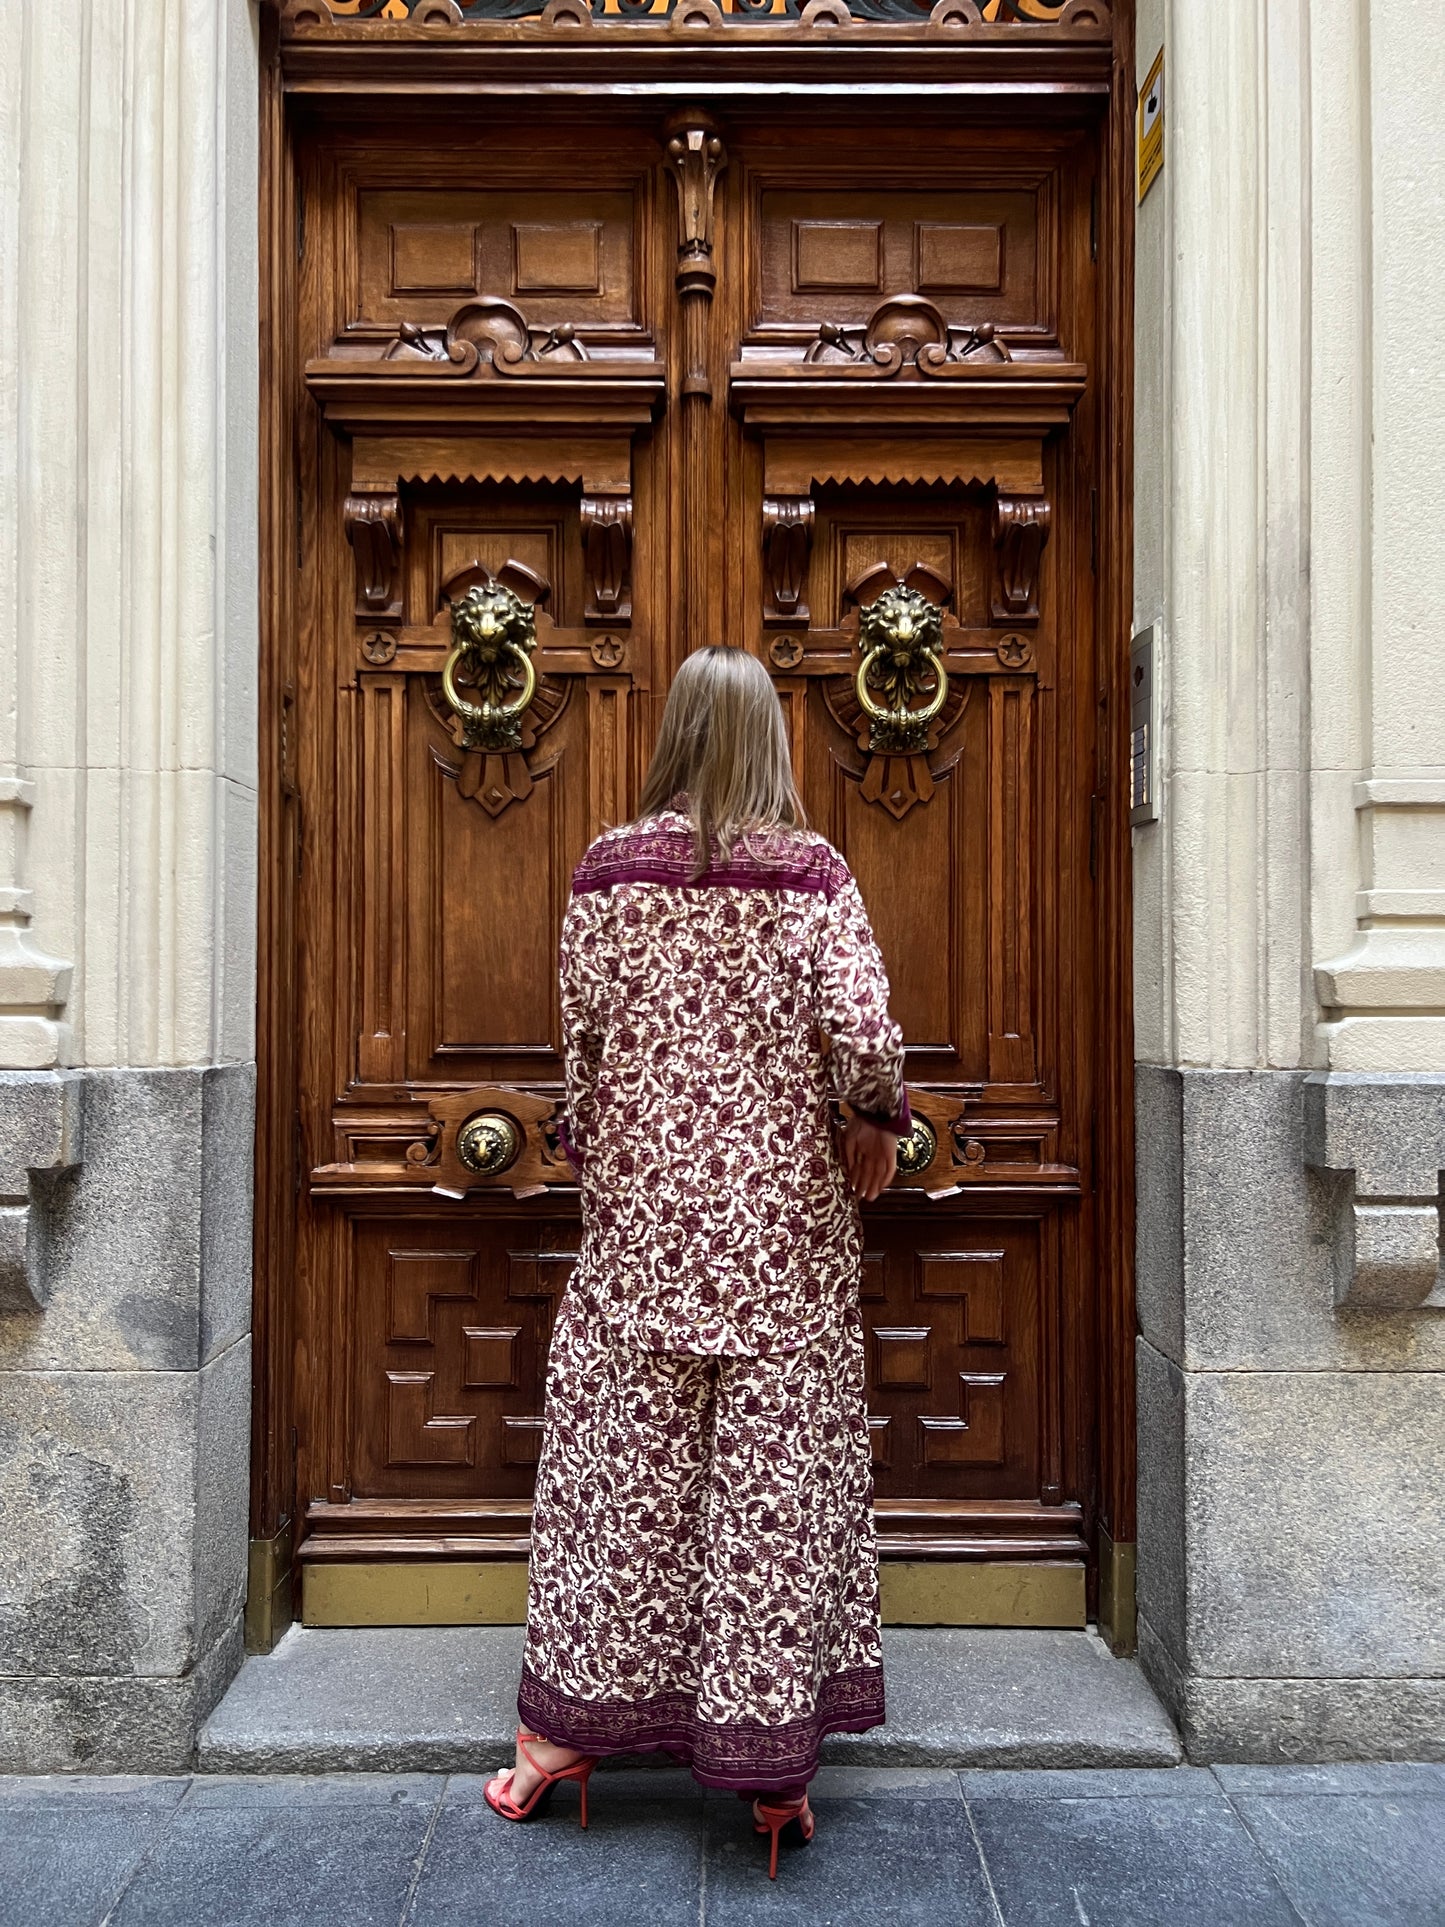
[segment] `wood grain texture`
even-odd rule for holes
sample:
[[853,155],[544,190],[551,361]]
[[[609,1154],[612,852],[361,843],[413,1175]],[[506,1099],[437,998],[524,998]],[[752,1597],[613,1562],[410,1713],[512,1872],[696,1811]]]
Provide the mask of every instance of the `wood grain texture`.
[[[927,88],[992,73],[937,35],[934,67],[909,66],[921,42],[879,39],[880,73],[930,75],[913,101],[734,102],[707,126],[691,172],[668,145],[709,118],[615,91],[640,76],[743,71],[783,85],[802,52],[791,29],[763,45],[744,25],[735,57],[673,42],[586,63],[533,25],[490,34],[486,124],[444,105],[471,67],[439,65],[431,39],[293,32],[284,44],[291,122],[272,65],[267,113],[266,686],[270,691],[259,1147],[256,1531],[303,1518],[302,1557],[511,1556],[523,1548],[552,1311],[577,1252],[577,1204],[542,1133],[561,1086],[554,952],[571,869],[592,835],[632,807],[670,677],[688,648],[719,639],[755,650],[774,670],[810,815],[849,857],[876,920],[931,1141],[917,1176],[870,1211],[864,1299],[880,1529],[891,1556],[1013,1560],[1091,1557],[1096,1521],[1131,1537],[1127,838],[1111,790],[1127,610],[1127,287],[1119,67],[1090,35],[1037,42],[1031,94],[972,127]],[[441,692],[451,595],[511,563],[539,581],[535,691],[518,750],[469,763]],[[921,748],[878,757],[856,699],[860,577],[942,583],[948,697]],[[538,1105],[522,1197],[501,1181],[441,1195],[446,1141],[485,1085],[522,1093]],[[344,504],[359,493],[397,501],[390,579],[361,584]],[[513,102],[503,80],[584,73],[580,93]],[[809,73],[859,72],[815,35]]]

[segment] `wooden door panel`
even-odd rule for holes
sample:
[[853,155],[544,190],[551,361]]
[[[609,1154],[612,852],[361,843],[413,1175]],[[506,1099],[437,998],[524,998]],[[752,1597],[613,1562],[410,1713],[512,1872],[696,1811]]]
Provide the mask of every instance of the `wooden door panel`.
[[571,322],[615,329],[641,327],[636,270],[635,194],[625,190],[579,187],[537,192],[520,184],[503,188],[404,187],[362,189],[357,198],[357,280],[351,322],[396,328],[400,323],[445,323],[463,299],[490,296],[515,300],[530,322],[548,326]]
[[1042,325],[1039,192],[970,186],[922,189],[910,182],[893,187],[760,187],[757,214],[756,290],[751,317],[752,330],[803,323],[865,321],[884,295],[905,290],[933,297],[950,319],[1021,327]]
[[580,1230],[575,1219],[531,1220],[500,1210],[485,1218],[477,1214],[353,1221],[353,1498],[517,1499],[529,1495],[540,1439],[541,1387],[555,1306],[575,1262]]
[[[1037,1056],[1036,883],[1041,867],[1034,797],[1042,776],[1034,697],[1036,680],[1053,666],[1048,624],[1029,636],[1027,675],[1008,674],[988,614],[993,555],[983,492],[868,488],[826,494],[818,508],[810,585],[811,605],[832,646],[846,639],[847,587],[880,562],[899,578],[923,562],[962,606],[950,659],[955,692],[927,758],[926,793],[920,791],[918,772],[901,757],[889,765],[899,780],[868,796],[872,759],[860,738],[852,681],[857,655],[840,657],[837,675],[817,675],[798,686],[799,773],[812,818],[844,853],[859,880],[888,965],[895,1006],[910,1052],[910,1076],[979,1085],[1041,1086]],[[920,929],[919,904],[930,906],[926,926]]]
[[[1078,1557],[1090,1496],[1091,1393],[1066,1386],[1066,1362],[1087,1355],[1092,1252],[1087,1211],[1087,835],[1094,670],[1088,584],[1091,369],[1063,355],[1088,350],[1088,194],[1067,139],[932,124],[920,187],[918,129],[874,106],[867,127],[815,113],[806,139],[740,109],[727,129],[705,248],[706,174],[690,176],[652,109],[538,105],[451,146],[419,115],[368,147],[322,144],[311,168],[323,258],[302,280],[300,338],[320,346],[304,373],[337,444],[303,510],[357,575],[317,598],[305,646],[313,730],[306,821],[340,848],[334,896],[309,939],[307,1132],[321,1145],[302,1222],[312,1384],[308,1557],[354,1557],[380,1533],[398,1557],[459,1556],[491,1532],[516,1556],[536,1462],[551,1319],[580,1235],[560,1157],[473,1185],[455,1156],[457,1131],[482,1085],[545,1109],[562,1097],[555,950],[572,868],[593,835],[630,814],[669,677],[689,648],[717,638],[753,650],[775,674],[809,818],[842,850],[862,886],[889,970],[912,1083],[943,1139],[936,1198],[900,1190],[868,1213],[863,1297],[871,1435],[884,1544],[906,1556]],[[507,572],[530,585],[536,682],[516,748],[476,747],[442,692],[455,601]],[[931,584],[949,689],[925,742],[899,747],[859,705],[860,625],[885,580]],[[519,309],[506,352],[465,331],[489,300]]]
[[1041,1498],[1047,1443],[1041,1433],[1040,1388],[1044,1372],[1042,1296],[1057,1287],[1049,1270],[1054,1246],[1049,1215],[944,1218],[937,1211],[923,1222],[897,1214],[869,1231],[873,1260],[864,1295],[871,1431],[877,1495],[882,1499]]

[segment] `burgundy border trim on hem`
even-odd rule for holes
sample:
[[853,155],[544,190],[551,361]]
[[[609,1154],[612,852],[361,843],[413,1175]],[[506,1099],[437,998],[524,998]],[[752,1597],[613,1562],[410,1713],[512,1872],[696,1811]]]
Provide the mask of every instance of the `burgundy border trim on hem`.
[[820,1743],[829,1733],[866,1731],[885,1722],[882,1667],[862,1667],[831,1676],[821,1684],[814,1715],[777,1725],[751,1721],[722,1724],[698,1719],[695,1695],[677,1691],[637,1701],[580,1699],[544,1682],[524,1666],[517,1707],[524,1725],[557,1744],[595,1755],[663,1750],[688,1766],[701,1783],[728,1789],[770,1790],[806,1782],[817,1772]]

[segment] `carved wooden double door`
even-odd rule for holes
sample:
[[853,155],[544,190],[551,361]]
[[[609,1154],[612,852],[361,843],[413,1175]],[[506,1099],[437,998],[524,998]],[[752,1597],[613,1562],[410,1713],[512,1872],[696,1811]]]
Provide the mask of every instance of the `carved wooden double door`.
[[591,836],[631,812],[672,671],[691,648],[719,640],[757,653],[776,677],[808,811],[856,872],[886,955],[917,1119],[899,1187],[868,1214],[864,1303],[879,1526],[892,1569],[938,1576],[994,1565],[1073,1576],[1062,1618],[1082,1613],[1095,1481],[1091,1108],[1095,638],[1093,149],[1083,135],[969,126],[928,110],[681,111],[598,102],[299,135],[297,265],[298,667],[288,715],[298,828],[297,1526],[306,1568],[523,1557],[550,1333],[579,1243],[578,1198],[554,1139],[561,1075],[555,949],[571,871]]

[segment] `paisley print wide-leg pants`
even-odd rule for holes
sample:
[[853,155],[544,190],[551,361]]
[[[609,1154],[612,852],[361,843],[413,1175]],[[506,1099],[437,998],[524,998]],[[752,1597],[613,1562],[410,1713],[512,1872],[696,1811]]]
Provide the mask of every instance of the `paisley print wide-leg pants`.
[[690,1764],[699,1781],[734,1788],[792,1787],[812,1776],[824,1734],[873,1727],[884,1720],[877,1572],[860,1324],[855,1312],[840,1330],[801,1350],[764,1357],[707,1357],[633,1350],[573,1291],[560,1308],[549,1364],[546,1421],[533,1523],[528,1623],[519,1710],[524,1723],[555,1742],[595,1753],[664,1749]]

